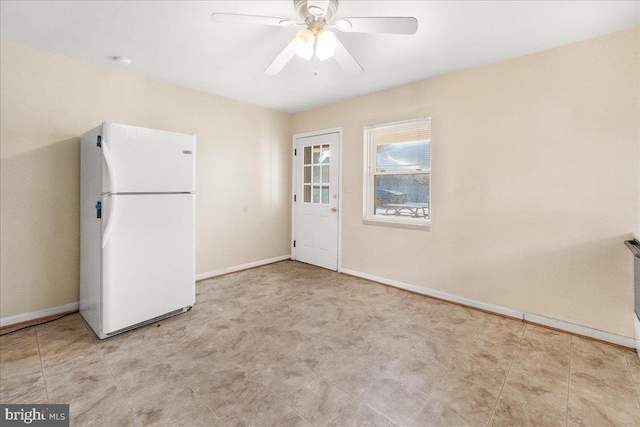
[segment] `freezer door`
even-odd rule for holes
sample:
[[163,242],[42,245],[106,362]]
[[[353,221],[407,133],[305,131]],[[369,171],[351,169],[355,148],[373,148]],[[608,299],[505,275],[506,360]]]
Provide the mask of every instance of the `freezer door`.
[[102,175],[102,193],[195,192],[195,136],[132,126],[108,123],[104,122],[102,128],[102,152],[103,156]]
[[195,294],[194,194],[150,194],[146,195],[126,195],[104,196],[102,200],[103,211],[102,270],[103,332],[107,334],[194,304]]

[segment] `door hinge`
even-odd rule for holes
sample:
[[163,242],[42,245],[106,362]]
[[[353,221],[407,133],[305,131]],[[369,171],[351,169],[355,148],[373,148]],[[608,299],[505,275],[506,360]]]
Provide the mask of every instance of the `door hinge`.
[[96,142],[97,147],[101,147],[102,140],[100,135],[98,135],[97,138],[97,144]]
[[295,194],[294,196],[294,202],[298,201],[297,200],[297,196]]
[[95,206],[97,213],[97,218],[100,219],[101,217],[101,203],[99,200]]
[[296,242],[294,239],[293,244],[294,249],[296,246]]
[[294,156],[297,156],[297,149],[294,149]]

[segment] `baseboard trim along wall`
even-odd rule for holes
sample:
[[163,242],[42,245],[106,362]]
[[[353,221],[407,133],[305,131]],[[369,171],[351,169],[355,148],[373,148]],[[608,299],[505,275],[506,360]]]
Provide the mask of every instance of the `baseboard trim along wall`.
[[[341,273],[347,274],[424,295],[467,306],[532,323],[541,325],[617,345],[635,349],[640,342],[633,338],[626,337],[607,332],[538,315],[478,301],[419,286],[406,283],[342,267]],[[64,313],[79,311],[79,302],[72,303],[43,310],[0,318],[0,328]],[[196,281],[202,280],[290,259],[290,255],[281,256],[257,261],[196,275]],[[636,334],[640,333],[640,321],[635,319]]]
[[196,276],[196,281],[200,281],[206,279],[244,270],[265,265],[289,259],[292,258],[290,254],[280,256],[268,259],[261,260],[253,262],[235,266],[209,272],[198,274]]
[[470,299],[427,288],[377,276],[346,268],[342,268],[341,273],[347,274],[424,295],[467,306],[532,323],[541,325],[598,340],[630,348],[636,348],[636,340],[633,338],[626,337],[603,331],[550,318],[507,308]]
[[77,311],[79,310],[79,302],[74,302],[64,305],[50,308],[38,311],[25,313],[6,317],[0,319],[0,327],[3,327],[26,322],[59,314]]
[[591,328],[534,314],[527,313],[525,311],[523,320],[528,322],[537,324],[583,336],[597,340],[603,341],[635,349],[636,343],[634,338],[626,337]]
[[523,313],[519,311],[473,300],[439,291],[434,290],[393,280],[354,270],[343,268],[340,270],[343,273],[381,283],[387,285],[424,295],[468,306],[514,318],[523,320]]
[[[44,318],[59,314],[79,311],[79,302],[76,302],[68,304],[50,308],[43,310],[21,314],[0,318],[0,328]],[[269,264],[285,260],[290,259],[290,254],[253,262],[210,272],[196,275],[196,281],[218,276],[247,269]]]

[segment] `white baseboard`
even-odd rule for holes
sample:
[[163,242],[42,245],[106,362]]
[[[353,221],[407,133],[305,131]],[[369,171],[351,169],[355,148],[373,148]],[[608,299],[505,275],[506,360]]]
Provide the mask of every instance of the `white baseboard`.
[[213,271],[199,274],[196,274],[196,281],[198,281],[235,272],[269,264],[289,259],[292,257],[288,254],[277,257],[266,259],[244,264]]
[[571,323],[550,318],[529,313],[524,313],[524,320],[530,322],[569,332],[575,334],[615,344],[626,347],[633,348],[637,346],[634,338],[626,337],[603,331]]
[[[345,268],[342,268],[341,272],[347,274],[392,286],[398,288],[444,300],[472,307],[494,313],[542,325],[580,335],[630,348],[636,348],[636,339],[607,332],[546,317],[474,300],[419,286],[409,284],[398,281],[377,276]],[[636,329],[640,332],[640,321]]]
[[[66,305],[54,307],[48,309],[0,318],[0,327],[3,327],[63,313],[75,311],[79,311],[79,302],[75,302]],[[250,268],[264,265],[288,259],[290,259],[290,255],[283,255],[283,256],[267,259],[245,264],[224,269],[196,275],[196,280],[200,280]]]
[[43,310],[4,317],[0,319],[0,327],[3,327],[16,324],[50,316],[63,313],[75,311],[79,311],[79,303],[77,302],[50,308]]
[[[630,348],[636,348],[640,355],[640,340],[611,333],[542,316],[482,302],[431,289],[373,275],[342,267],[341,272],[347,274],[432,297],[476,308],[490,312],[538,324],[607,342]],[[0,318],[0,327],[2,327],[63,313],[79,310],[79,302],[72,303],[43,310]],[[197,275],[195,280],[201,280],[255,267],[290,259],[290,254],[253,262]],[[634,327],[637,336],[640,336],[640,322],[634,314]]]
[[413,285],[390,279],[384,278],[350,269],[342,268],[341,272],[347,274],[382,283],[387,285],[425,295],[440,299],[457,303],[499,314],[519,319],[523,319],[523,312],[503,307],[481,302],[466,298],[457,296],[443,292],[434,290],[419,286]]

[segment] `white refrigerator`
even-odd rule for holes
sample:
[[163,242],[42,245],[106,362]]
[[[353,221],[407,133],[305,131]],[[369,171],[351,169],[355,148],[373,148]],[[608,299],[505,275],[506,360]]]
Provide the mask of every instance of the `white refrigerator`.
[[80,313],[101,339],[189,310],[195,302],[195,136],[106,122],[81,136],[80,285]]

